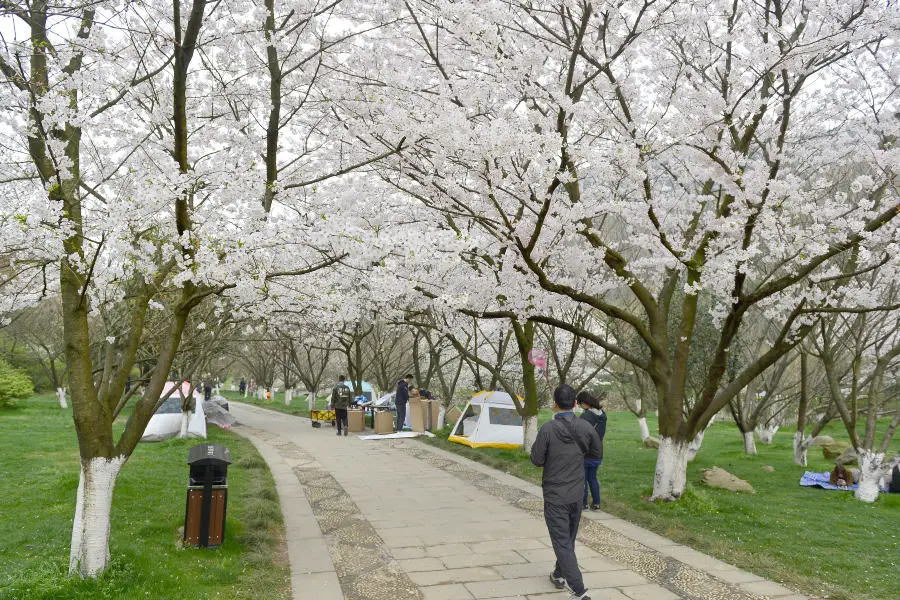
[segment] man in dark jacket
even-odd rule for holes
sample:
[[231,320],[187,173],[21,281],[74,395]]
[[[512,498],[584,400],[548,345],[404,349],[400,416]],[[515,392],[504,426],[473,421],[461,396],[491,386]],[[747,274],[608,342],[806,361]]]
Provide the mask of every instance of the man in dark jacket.
[[531,458],[534,465],[543,468],[542,482],[545,518],[557,561],[551,580],[558,589],[570,587],[572,600],[590,600],[579,569],[575,552],[575,544],[583,508],[584,474],[583,463],[585,459],[595,459],[600,457],[600,442],[597,432],[586,421],[576,418],[574,412],[576,393],[569,385],[561,385],[554,390],[555,418],[541,427],[532,449]]
[[404,379],[398,381],[395,398],[395,402],[397,411],[397,422],[396,431],[401,432],[405,423],[407,407],[409,400],[409,389],[413,379],[412,374],[407,374]]
[[332,408],[334,409],[337,423],[337,435],[340,436],[343,430],[343,435],[347,436],[349,432],[348,427],[348,411],[352,396],[350,389],[345,382],[345,376],[341,375],[337,384],[333,390],[331,400]]

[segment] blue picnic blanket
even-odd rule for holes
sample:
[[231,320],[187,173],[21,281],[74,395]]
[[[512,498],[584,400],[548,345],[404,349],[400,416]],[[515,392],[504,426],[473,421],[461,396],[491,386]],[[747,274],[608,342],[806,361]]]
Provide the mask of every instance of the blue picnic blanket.
[[[799,486],[808,487],[818,487],[827,490],[850,491],[854,491],[858,489],[857,483],[847,487],[834,486],[830,482],[830,472],[824,472],[820,473],[807,471],[801,478]],[[887,493],[887,489],[882,488],[882,493]]]

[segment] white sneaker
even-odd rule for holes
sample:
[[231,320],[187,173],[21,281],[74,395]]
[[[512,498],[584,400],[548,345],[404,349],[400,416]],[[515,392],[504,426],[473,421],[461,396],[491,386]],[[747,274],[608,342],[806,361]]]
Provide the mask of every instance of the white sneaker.
[[561,577],[558,578],[551,574],[550,579],[553,584],[556,588],[556,589],[561,590],[565,589],[567,583],[565,579]]
[[588,590],[585,590],[584,594],[579,595],[573,592],[571,593],[570,600],[591,600]]

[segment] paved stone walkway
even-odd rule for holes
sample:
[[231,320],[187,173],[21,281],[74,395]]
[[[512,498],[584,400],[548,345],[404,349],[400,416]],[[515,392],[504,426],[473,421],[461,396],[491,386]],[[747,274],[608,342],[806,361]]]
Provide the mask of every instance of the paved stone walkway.
[[[543,519],[540,487],[455,455],[411,441],[363,441],[354,436],[337,438],[332,428],[313,429],[307,420],[232,402],[232,411],[242,424],[235,431],[253,441],[272,469],[284,512],[294,600],[563,600],[569,595],[555,591],[547,577],[554,560]],[[578,555],[593,600],[807,600],[804,596],[606,514],[590,512],[582,522]]]

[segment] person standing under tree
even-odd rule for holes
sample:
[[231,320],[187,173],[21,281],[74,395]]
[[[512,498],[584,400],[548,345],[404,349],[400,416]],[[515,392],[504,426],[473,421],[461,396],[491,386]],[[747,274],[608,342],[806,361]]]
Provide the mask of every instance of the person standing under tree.
[[542,483],[545,519],[557,562],[549,579],[559,590],[568,586],[571,591],[571,600],[591,600],[582,578],[575,551],[575,544],[583,510],[584,472],[584,459],[596,459],[600,454],[600,441],[597,432],[586,420],[576,418],[574,411],[576,396],[574,389],[567,385],[562,385],[553,390],[555,417],[540,428],[531,453],[531,460],[534,465],[543,468]]
[[407,374],[402,380],[398,381],[395,398],[395,402],[397,410],[397,419],[396,432],[402,432],[406,417],[407,407],[409,400],[409,390],[413,380],[413,374]]
[[590,506],[590,510],[600,510],[600,492],[597,474],[603,459],[603,445],[607,424],[607,415],[602,409],[600,399],[585,391],[580,391],[577,396],[576,400],[583,410],[581,418],[589,423],[596,431],[600,440],[599,457],[595,458],[585,457],[584,462],[585,482],[583,500],[583,508],[588,510],[588,491],[590,491],[593,502]]
[[352,396],[351,390],[345,383],[345,375],[340,375],[337,385],[333,389],[331,400],[332,407],[335,412],[337,424],[337,435],[339,436],[343,433],[344,437],[349,434],[348,425],[348,411]]

